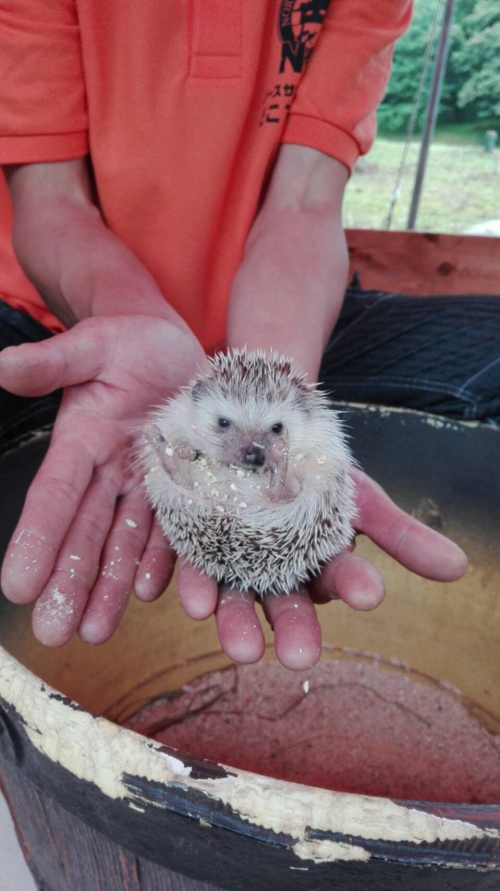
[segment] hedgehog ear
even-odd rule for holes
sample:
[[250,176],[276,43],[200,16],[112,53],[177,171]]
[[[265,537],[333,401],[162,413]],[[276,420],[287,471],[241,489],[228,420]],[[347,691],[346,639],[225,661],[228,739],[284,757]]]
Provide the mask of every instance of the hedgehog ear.
[[310,416],[310,410],[307,398],[305,394],[298,391],[294,396],[294,405],[300,410],[307,416]]
[[192,397],[195,402],[199,401],[207,392],[208,388],[206,381],[200,380],[193,387],[191,393]]

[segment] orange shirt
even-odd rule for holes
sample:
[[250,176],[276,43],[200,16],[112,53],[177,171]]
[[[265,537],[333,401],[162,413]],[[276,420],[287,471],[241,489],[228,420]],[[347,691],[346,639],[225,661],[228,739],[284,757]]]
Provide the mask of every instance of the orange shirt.
[[[282,143],[295,143],[319,149],[352,168],[359,154],[367,151],[375,135],[375,111],[387,83],[394,40],[408,27],[412,0],[114,0],[3,0],[0,10],[0,163],[56,161],[91,155],[101,210],[108,227],[132,250],[154,276],[166,299],[183,316],[208,351],[223,341],[230,288],[276,152]],[[10,304],[26,310],[54,330],[63,329],[18,267],[10,243],[11,210],[4,180],[0,184],[0,293]]]

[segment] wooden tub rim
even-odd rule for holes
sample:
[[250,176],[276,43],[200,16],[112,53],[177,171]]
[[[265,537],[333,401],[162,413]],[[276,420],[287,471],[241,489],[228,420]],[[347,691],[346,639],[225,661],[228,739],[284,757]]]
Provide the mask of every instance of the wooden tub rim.
[[330,862],[351,860],[366,861],[374,857],[407,862],[438,862],[443,866],[477,866],[470,858],[480,842],[483,866],[500,869],[500,805],[452,805],[411,801],[397,802],[389,799],[328,790],[280,780],[199,759],[195,759],[92,714],[45,683],[0,646],[0,696],[4,721],[21,726],[32,746],[50,761],[93,786],[110,799],[121,800],[139,816],[148,805],[158,806],[158,787],[163,791],[166,807],[170,792],[174,800],[179,790],[205,803],[196,809],[196,818],[208,826],[228,826],[227,813],[231,814],[231,831],[291,848],[299,861]]

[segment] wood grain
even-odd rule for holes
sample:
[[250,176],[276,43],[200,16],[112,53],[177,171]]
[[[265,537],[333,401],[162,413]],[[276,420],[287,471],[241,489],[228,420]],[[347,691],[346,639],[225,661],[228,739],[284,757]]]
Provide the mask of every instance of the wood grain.
[[419,296],[454,294],[481,295],[500,295],[500,238],[459,235],[461,236],[400,231],[390,232],[375,230],[347,229],[346,233],[350,259],[350,276],[359,269],[362,288]]

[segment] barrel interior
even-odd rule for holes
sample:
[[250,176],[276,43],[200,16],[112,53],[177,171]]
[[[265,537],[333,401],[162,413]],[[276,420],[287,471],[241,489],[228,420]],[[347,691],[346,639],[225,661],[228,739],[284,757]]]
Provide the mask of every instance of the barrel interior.
[[[358,539],[358,552],[372,559],[386,577],[387,598],[377,610],[367,613],[354,612],[338,601],[320,608],[326,658],[345,658],[345,653],[374,654],[395,670],[402,663],[421,676],[459,689],[488,731],[500,733],[499,635],[500,623],[499,573],[500,475],[498,468],[499,430],[481,425],[458,424],[415,413],[350,407],[348,417],[354,451],[364,469],[377,479],[403,508],[456,540],[468,553],[470,566],[465,578],[451,584],[437,583],[412,575],[365,538]],[[107,644],[91,648],[76,638],[61,649],[49,649],[36,642],[31,631],[31,607],[16,607],[1,598],[0,644],[37,676],[90,711],[121,723],[156,697],[176,689],[203,673],[231,664],[220,650],[213,620],[197,623],[187,618],[178,604],[175,579],[163,597],[154,604],[142,604],[132,597],[119,630]],[[0,462],[3,486],[9,481],[10,514],[0,529],[4,548],[18,513],[26,487],[47,445],[38,442],[5,456]],[[267,659],[273,659],[271,632],[267,631]]]

